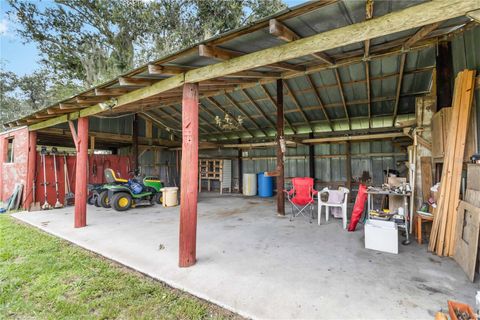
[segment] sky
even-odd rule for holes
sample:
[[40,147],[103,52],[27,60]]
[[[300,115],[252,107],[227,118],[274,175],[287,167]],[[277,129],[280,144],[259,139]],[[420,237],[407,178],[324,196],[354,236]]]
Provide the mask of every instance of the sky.
[[[24,43],[15,33],[15,22],[8,19],[6,13],[9,11],[10,7],[6,0],[0,0],[0,62],[5,69],[14,72],[19,75],[29,74],[39,67],[38,61],[40,60],[39,53],[35,45],[31,43]],[[283,0],[290,7],[295,6],[305,1],[303,0]],[[49,1],[43,1],[47,6]]]

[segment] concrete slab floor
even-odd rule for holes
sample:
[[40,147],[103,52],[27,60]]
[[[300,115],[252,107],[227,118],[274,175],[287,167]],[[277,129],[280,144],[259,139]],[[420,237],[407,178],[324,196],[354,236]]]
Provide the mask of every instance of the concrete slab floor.
[[427,252],[426,245],[399,246],[399,255],[382,253],[365,249],[362,225],[353,233],[343,231],[340,220],[333,219],[319,226],[302,217],[293,221],[275,216],[274,198],[268,199],[200,193],[197,251],[198,262],[194,267],[184,269],[178,268],[178,208],[144,207],[121,213],[111,210],[89,206],[87,217],[88,227],[73,229],[73,207],[49,211],[13,214],[16,218],[149,275],[166,283],[250,318],[265,319],[363,319],[430,319],[441,309],[446,310],[448,298],[474,305],[474,297],[480,282],[470,283],[461,269],[453,259],[438,257]]

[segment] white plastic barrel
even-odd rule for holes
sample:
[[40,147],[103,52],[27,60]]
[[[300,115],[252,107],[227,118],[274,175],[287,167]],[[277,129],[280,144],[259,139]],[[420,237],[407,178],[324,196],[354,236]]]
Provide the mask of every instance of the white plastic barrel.
[[162,191],[163,195],[162,194],[163,201],[162,203],[164,207],[178,206],[178,199],[177,195],[178,191],[178,187],[165,187],[159,190]]
[[243,182],[242,186],[243,190],[243,195],[248,196],[255,196],[257,193],[257,175],[254,173],[244,173],[243,176]]

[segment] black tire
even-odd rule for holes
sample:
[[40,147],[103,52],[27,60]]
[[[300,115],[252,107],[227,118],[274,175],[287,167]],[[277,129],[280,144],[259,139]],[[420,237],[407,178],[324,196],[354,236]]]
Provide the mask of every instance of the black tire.
[[97,197],[97,201],[101,207],[106,208],[110,208],[111,206],[109,202],[108,194],[108,190],[105,190],[101,192],[100,193]]
[[95,199],[93,195],[89,195],[91,196],[88,196],[87,200],[87,204],[90,205],[94,205]]
[[162,200],[162,194],[163,193],[159,192],[155,194],[154,198],[154,202],[161,205],[163,201]]
[[110,201],[111,206],[117,211],[125,211],[131,208],[132,202],[132,198],[130,194],[123,192],[118,192],[113,195]]
[[92,200],[93,204],[97,207],[101,207],[101,206],[98,200],[99,196],[98,192],[94,192],[92,196]]

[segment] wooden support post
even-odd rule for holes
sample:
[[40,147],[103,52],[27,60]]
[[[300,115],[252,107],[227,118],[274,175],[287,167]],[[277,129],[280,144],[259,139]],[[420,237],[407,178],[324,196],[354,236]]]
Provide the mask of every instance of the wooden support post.
[[199,133],[199,101],[198,97],[199,91],[198,83],[192,84],[185,84],[183,88],[182,109],[182,148],[181,171],[180,231],[179,236],[179,267],[188,267],[194,265],[196,261],[196,240],[197,218],[198,178],[198,155]]
[[89,153],[92,157],[94,155],[95,147],[95,136],[90,136],[90,149]]
[[[239,189],[239,193],[243,193],[243,166],[242,153],[242,149],[240,148],[239,147],[237,155],[238,157],[238,173]],[[238,139],[238,144],[241,144],[241,139]]]
[[449,107],[452,105],[453,83],[452,79],[454,79],[451,43],[447,41],[443,41],[438,43],[438,53],[436,57],[436,63],[437,67],[436,74],[436,81],[437,89],[436,87],[437,97],[437,111],[444,107]]
[[27,175],[25,192],[24,209],[29,210],[34,198],[33,192],[35,192],[34,185],[36,181],[36,175],[35,177],[37,155],[36,150],[37,139],[37,135],[36,131],[31,131],[27,134],[29,134],[28,150],[27,169]]
[[88,139],[89,123],[87,117],[78,118],[78,135],[73,133],[75,138],[77,155],[76,164],[75,194],[75,199],[74,228],[86,227],[86,215],[87,197],[88,193],[87,188],[87,173],[88,151]]
[[135,169],[134,170],[139,168],[139,164],[138,153],[139,155],[138,146],[138,121],[139,117],[136,113],[133,117],[132,128],[132,169]]
[[153,133],[153,124],[152,120],[148,119],[145,119],[145,136],[147,139],[149,145],[153,144],[152,143]]
[[[315,154],[314,150],[315,148],[313,144],[311,144],[308,146],[309,166],[309,176],[314,179],[315,179]],[[309,132],[309,139],[313,139],[314,137],[314,135],[312,131],[310,134]]]
[[278,175],[276,180],[277,182],[277,214],[284,216],[285,214],[285,203],[283,190],[284,188],[284,161],[286,145],[284,134],[284,117],[283,94],[283,79],[278,79],[276,83],[277,91],[277,98],[276,102],[277,112],[277,120],[276,124],[277,134],[277,169]]
[[348,140],[346,143],[346,161],[345,159],[346,165],[346,188],[351,191],[352,172],[351,159],[351,144]]

